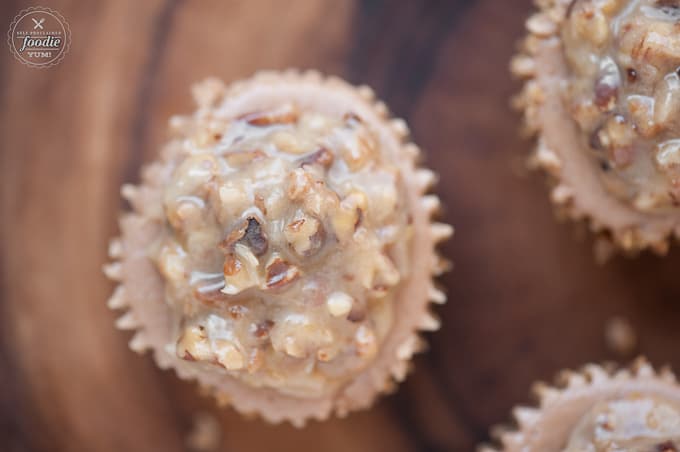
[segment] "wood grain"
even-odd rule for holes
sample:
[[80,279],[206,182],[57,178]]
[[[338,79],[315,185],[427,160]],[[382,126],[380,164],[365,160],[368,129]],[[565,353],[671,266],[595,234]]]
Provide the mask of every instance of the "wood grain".
[[[5,52],[0,55],[0,251],[0,451],[181,451],[198,412],[217,418],[221,433],[218,451],[318,450],[339,451],[463,451],[486,439],[489,425],[506,419],[512,405],[527,401],[528,386],[536,379],[548,379],[561,368],[619,358],[606,348],[603,335],[605,321],[618,314],[630,320],[640,337],[636,352],[680,369],[680,254],[676,247],[665,260],[647,255],[635,260],[617,259],[603,267],[594,264],[591,242],[573,227],[555,222],[541,176],[518,170],[530,144],[517,137],[518,117],[508,109],[508,99],[519,87],[507,76],[507,64],[531,7],[530,0],[427,1],[239,0],[226,1],[128,0],[88,2],[57,0],[44,3],[67,17],[73,34],[71,51],[60,65],[44,71],[25,67]],[[292,66],[317,69],[373,86],[397,115],[409,120],[415,140],[426,150],[426,163],[442,175],[438,190],[446,207],[444,219],[457,227],[457,236],[443,251],[456,262],[455,271],[442,279],[451,301],[438,310],[445,327],[428,338],[431,350],[416,360],[416,370],[396,394],[382,399],[371,411],[297,430],[289,426],[270,426],[215,407],[193,387],[126,349],[129,336],[112,328],[115,316],[103,304],[113,287],[101,274],[109,238],[117,233],[116,218],[123,205],[117,193],[121,183],[138,181],[139,165],[152,159],[165,138],[168,116],[192,110],[188,85],[211,74],[232,81],[262,68],[279,69]],[[0,26],[7,28],[13,16],[29,2],[0,3]]]

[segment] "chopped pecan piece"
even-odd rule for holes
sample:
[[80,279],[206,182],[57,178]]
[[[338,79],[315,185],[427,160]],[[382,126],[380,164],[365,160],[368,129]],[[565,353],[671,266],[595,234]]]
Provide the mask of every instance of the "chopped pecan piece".
[[354,304],[352,308],[347,317],[348,321],[355,323],[363,321],[366,317],[366,311],[365,307]]
[[259,261],[250,248],[241,243],[234,244],[234,252],[226,254],[223,268],[223,272],[225,280],[225,284],[221,291],[226,294],[233,295],[256,285],[260,284],[260,276],[258,271],[259,265]]
[[268,240],[262,229],[260,223],[255,218],[251,217],[247,221],[247,227],[245,231],[245,235],[242,240],[247,244],[256,256],[260,256],[266,252],[268,248]]
[[250,248],[254,255],[259,256],[263,255],[268,250],[268,240],[262,229],[260,222],[255,217],[249,217],[241,223],[238,227],[231,231],[227,237],[221,242],[219,246],[222,251],[231,253],[236,243],[242,243]]
[[230,152],[226,154],[224,158],[230,166],[242,166],[247,164],[255,160],[260,159],[266,157],[266,155],[262,150],[257,149],[252,151],[242,151]]
[[263,215],[267,216],[267,209],[264,198],[262,195],[256,194],[254,198],[254,203],[257,208],[261,211]]
[[351,125],[364,122],[362,120],[356,113],[352,112],[348,112],[343,115],[343,120],[344,118],[345,122]]
[[300,275],[298,268],[282,259],[278,256],[273,256],[273,257],[266,267],[266,288],[275,288],[277,289],[285,286],[297,279]]
[[678,0],[657,0],[655,4],[659,7],[662,7],[676,9],[680,9],[680,1]]
[[289,174],[289,185],[287,193],[289,198],[292,200],[302,199],[311,189],[313,182],[309,173],[302,168],[298,168]]
[[223,272],[225,276],[231,276],[235,275],[240,272],[242,265],[240,261],[232,254],[226,256],[223,266]]
[[212,354],[208,340],[203,327],[196,325],[185,328],[176,343],[176,355],[178,358],[190,361],[208,360]]
[[184,350],[184,355],[180,358],[184,360],[193,362],[197,361],[195,357],[187,350]]
[[326,169],[331,167],[333,163],[334,159],[333,153],[324,147],[322,147],[317,150],[305,156],[299,160],[300,164],[300,167],[307,165],[312,165],[316,164],[320,165]]
[[292,222],[288,224],[284,230],[284,234],[292,249],[300,256],[309,256],[313,255],[319,251],[323,245],[326,235],[325,230],[322,223],[316,218],[302,214],[297,216]]
[[674,442],[669,440],[659,444],[656,447],[656,451],[659,452],[678,452],[678,448],[675,446]]
[[220,304],[228,299],[227,295],[221,292],[220,289],[216,288],[212,290],[202,290],[199,286],[199,288],[194,289],[193,293],[195,298],[200,301],[208,305],[216,306]]
[[274,325],[274,322],[270,320],[266,320],[257,324],[253,324],[253,335],[259,339],[265,339],[269,337],[269,332]]
[[600,75],[595,84],[595,97],[594,102],[601,110],[608,111],[614,107],[618,98],[621,81],[618,67],[615,61],[610,57],[605,57],[600,64]]
[[617,98],[618,92],[618,88],[602,81],[597,81],[595,88],[595,98],[594,102],[600,109],[604,110],[608,110],[612,108],[615,104]]
[[373,331],[368,327],[362,324],[357,330],[355,336],[355,345],[358,356],[372,356],[376,353],[377,349],[377,343],[375,335]]
[[278,108],[270,110],[258,111],[245,114],[238,117],[237,119],[245,121],[251,125],[261,127],[279,124],[292,124],[298,121],[299,115],[298,109],[293,104],[286,104]]
[[330,294],[327,300],[327,307],[331,315],[335,317],[345,317],[351,312],[354,302],[353,298],[345,292],[337,291]]
[[241,370],[245,365],[244,356],[231,341],[220,339],[214,342],[215,346],[215,350],[214,351],[216,364],[220,365],[228,370]]
[[242,305],[233,305],[228,308],[228,310],[229,314],[232,319],[237,320],[241,319],[247,311],[246,307]]

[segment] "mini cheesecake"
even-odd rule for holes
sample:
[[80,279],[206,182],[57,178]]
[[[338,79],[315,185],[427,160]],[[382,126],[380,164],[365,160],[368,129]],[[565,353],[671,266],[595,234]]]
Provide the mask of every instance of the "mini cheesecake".
[[537,407],[517,407],[514,411],[515,426],[501,427],[495,430],[497,446],[482,446],[479,452],[675,452],[680,450],[680,387],[674,375],[668,370],[657,372],[644,360],[639,360],[629,369],[611,371],[597,365],[586,366],[581,372],[563,371],[554,387],[541,383],[536,385],[535,392],[539,402]]
[[537,135],[538,145],[532,161],[549,173],[553,182],[552,199],[566,215],[574,219],[588,219],[593,231],[630,254],[648,248],[662,254],[667,251],[670,237],[680,236],[680,28],[680,2],[673,0],[542,0],[537,2],[541,10],[527,21],[529,36],[523,41],[521,54],[514,58],[511,65],[512,73],[526,80],[522,93],[516,100],[516,106],[524,111],[528,133]]
[[227,87],[213,78],[193,87],[198,109],[193,115],[171,119],[174,138],[165,146],[158,160],[144,168],[139,186],[125,185],[121,192],[132,208],[120,218],[121,237],[112,241],[109,254],[116,261],[104,268],[108,276],[120,283],[108,304],[126,312],[116,323],[119,328],[136,330],[129,346],[136,351],[151,350],[160,368],[173,368],[181,378],[196,380],[218,398],[244,413],[255,413],[272,422],[287,420],[300,426],[309,418],[323,418],[370,406],[376,396],[404,378],[411,355],[420,348],[419,330],[437,330],[439,323],[428,310],[429,301],[444,303],[445,297],[431,279],[447,268],[435,251],[436,243],[451,236],[452,227],[430,220],[440,204],[437,196],[425,194],[435,180],[433,172],[416,167],[420,149],[408,142],[408,128],[402,120],[391,119],[384,104],[375,100],[371,90],[311,72],[292,72],[260,74]]

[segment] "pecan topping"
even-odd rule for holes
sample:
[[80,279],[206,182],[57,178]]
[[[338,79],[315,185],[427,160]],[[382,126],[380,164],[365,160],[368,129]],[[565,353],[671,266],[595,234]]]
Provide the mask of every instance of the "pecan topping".
[[252,161],[266,157],[266,154],[262,151],[258,149],[251,151],[241,151],[231,152],[225,155],[226,160],[230,166],[242,166],[251,163]]
[[334,159],[333,153],[327,149],[322,147],[312,153],[307,155],[299,160],[300,164],[300,167],[307,165],[312,165],[316,164],[320,165],[326,169],[331,167],[333,163]]
[[185,350],[183,356],[180,358],[184,360],[193,362],[197,361],[195,357],[187,350]]
[[591,148],[598,151],[602,151],[605,147],[599,134],[603,131],[603,126],[599,126],[595,131],[591,133],[588,141]]
[[348,315],[347,318],[350,322],[358,323],[364,320],[366,316],[366,311],[364,307],[359,306],[355,303]]
[[268,241],[262,230],[260,223],[253,217],[247,219],[248,223],[243,240],[251,249],[256,256],[260,256],[266,252],[268,247]]
[[298,219],[291,222],[288,226],[288,228],[293,232],[299,232],[300,228],[304,225],[305,221],[305,219]]
[[265,339],[269,337],[269,332],[274,325],[274,322],[270,320],[266,320],[262,322],[254,325],[253,333],[256,338],[261,339]]
[[229,314],[232,319],[237,320],[241,319],[246,312],[247,312],[247,308],[245,306],[239,305],[232,305],[234,306],[230,306],[228,310]]
[[599,80],[596,84],[595,89],[595,98],[594,102],[599,108],[604,110],[608,110],[613,107],[613,106],[616,101],[618,93],[618,88],[614,85],[610,84],[603,80]]
[[224,252],[231,252],[236,243],[243,243],[250,248],[254,255],[259,256],[263,255],[268,250],[268,240],[262,229],[261,225],[258,220],[253,217],[249,217],[236,228],[230,232],[226,239],[221,242],[219,246]]
[[254,198],[254,203],[257,208],[261,211],[263,215],[267,216],[267,209],[265,203],[264,197],[258,194],[256,194]]
[[178,358],[189,361],[193,361],[206,360],[210,358],[211,352],[203,326],[191,326],[184,329],[176,344],[176,354]]
[[662,443],[661,443],[656,446],[656,451],[659,452],[678,452],[678,450],[675,445],[672,441],[667,441]]
[[316,218],[302,214],[286,226],[284,233],[290,245],[297,254],[301,256],[311,256],[318,252],[322,247],[326,237],[326,233],[322,223]]
[[308,397],[330,394],[369,365],[389,330],[394,311],[391,298],[395,277],[383,255],[391,250],[400,257],[398,272],[409,257],[412,241],[407,222],[408,210],[394,200],[405,190],[398,165],[382,150],[380,139],[368,122],[351,112],[346,115],[300,110],[294,105],[261,104],[235,114],[200,112],[196,129],[210,138],[180,163],[163,194],[164,214],[168,229],[156,260],[167,285],[168,305],[174,310],[173,325],[176,359],[200,362],[200,371],[231,376],[246,385]]
[[578,0],[572,0],[568,6],[566,12],[566,16],[568,19],[571,15],[573,11],[574,7]]
[[228,297],[218,289],[210,290],[201,290],[200,288],[196,288],[193,292],[194,297],[198,300],[208,305],[217,305],[225,301]]
[[296,107],[290,104],[286,104],[277,109],[252,112],[239,116],[237,119],[245,121],[251,125],[260,127],[269,126],[277,124],[292,124],[298,121],[299,113]]
[[301,275],[297,267],[285,261],[276,255],[266,267],[266,284],[267,288],[279,288],[283,287],[297,279]]
[[352,112],[348,112],[343,115],[343,118],[347,124],[353,125],[354,124],[363,122],[362,120],[356,113]]
[[680,21],[680,1],[676,0],[657,0],[656,5],[662,12],[671,17]]
[[[680,128],[680,75],[677,71],[680,54],[680,0],[642,0],[636,1],[614,0],[575,0],[567,4],[566,18],[559,24],[564,56],[568,67],[563,94],[568,105],[569,112],[592,149],[605,152],[591,156],[593,164],[603,164],[600,176],[607,191],[643,213],[675,205],[673,196],[668,194],[674,179],[678,178],[676,170],[649,161],[656,157],[655,148],[661,143],[678,138]],[[601,163],[606,156],[608,161]]]
[[237,259],[235,257],[232,253],[226,256],[223,266],[223,272],[225,276],[231,276],[235,275],[240,272],[242,266],[241,262]]
[[327,307],[331,315],[335,317],[344,317],[348,315],[353,307],[354,301],[352,297],[346,293],[338,291],[331,293],[327,300]]

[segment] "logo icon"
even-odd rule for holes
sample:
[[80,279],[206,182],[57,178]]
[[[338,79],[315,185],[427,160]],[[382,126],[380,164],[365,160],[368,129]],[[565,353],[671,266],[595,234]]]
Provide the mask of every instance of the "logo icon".
[[21,62],[32,67],[45,68],[57,65],[64,57],[70,48],[71,34],[69,25],[61,14],[48,8],[40,7],[32,7],[22,11],[14,17],[8,32],[8,44],[13,55]]
[[39,29],[43,29],[42,24],[44,23],[45,19],[46,18],[41,18],[39,21],[34,18],[31,18],[32,20],[35,24],[34,29],[41,28]]

